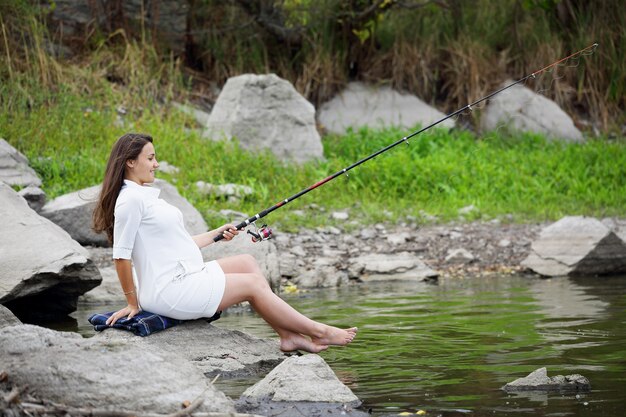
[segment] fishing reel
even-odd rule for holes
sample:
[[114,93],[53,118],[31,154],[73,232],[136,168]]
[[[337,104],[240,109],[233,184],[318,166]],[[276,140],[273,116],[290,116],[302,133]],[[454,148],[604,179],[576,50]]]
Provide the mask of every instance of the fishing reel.
[[255,231],[247,230],[247,233],[251,235],[252,237],[252,242],[256,243],[270,239],[272,236],[272,230],[265,224],[259,229],[257,229],[256,224],[252,223],[254,227]]

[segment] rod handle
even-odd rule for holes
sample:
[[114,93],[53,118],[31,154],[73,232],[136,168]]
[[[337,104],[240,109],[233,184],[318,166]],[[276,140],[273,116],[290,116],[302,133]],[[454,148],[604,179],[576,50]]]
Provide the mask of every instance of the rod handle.
[[[235,227],[237,230],[241,230],[245,228],[247,225],[248,224],[244,221],[235,226]],[[219,234],[212,240],[215,242],[217,242],[224,239],[224,235],[223,234]]]

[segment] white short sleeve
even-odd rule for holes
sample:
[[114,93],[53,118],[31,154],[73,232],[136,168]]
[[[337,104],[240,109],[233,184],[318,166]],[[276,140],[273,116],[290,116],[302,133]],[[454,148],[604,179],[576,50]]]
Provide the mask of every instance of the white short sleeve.
[[142,199],[134,197],[131,195],[120,195],[116,203],[114,215],[115,220],[114,225],[113,254],[113,259],[131,259],[132,252],[136,236],[142,217],[144,205]]

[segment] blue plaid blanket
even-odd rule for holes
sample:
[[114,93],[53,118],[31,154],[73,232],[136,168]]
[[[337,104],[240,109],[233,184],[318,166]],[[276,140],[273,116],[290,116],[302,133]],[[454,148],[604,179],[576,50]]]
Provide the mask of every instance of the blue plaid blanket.
[[[131,319],[125,317],[117,320],[115,324],[107,326],[106,321],[116,312],[110,312],[99,314],[94,314],[87,319],[94,327],[95,331],[102,331],[108,328],[113,328],[131,331],[136,335],[144,337],[154,333],[158,332],[167,328],[175,326],[184,322],[184,320],[180,320],[145,311],[141,311]],[[217,312],[215,315],[207,319],[207,322],[211,322],[220,318],[221,312]]]

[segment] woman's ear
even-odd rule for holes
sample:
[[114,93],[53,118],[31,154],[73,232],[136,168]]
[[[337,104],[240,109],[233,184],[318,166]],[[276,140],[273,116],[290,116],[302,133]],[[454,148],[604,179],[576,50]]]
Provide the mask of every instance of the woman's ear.
[[130,159],[126,161],[126,166],[131,169],[134,168],[135,160]]

